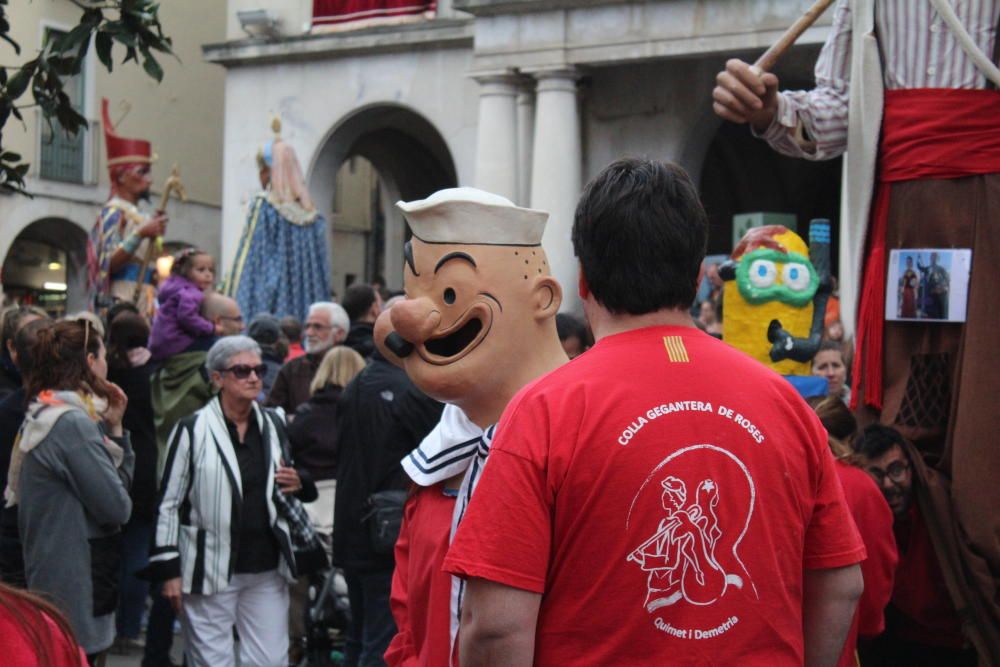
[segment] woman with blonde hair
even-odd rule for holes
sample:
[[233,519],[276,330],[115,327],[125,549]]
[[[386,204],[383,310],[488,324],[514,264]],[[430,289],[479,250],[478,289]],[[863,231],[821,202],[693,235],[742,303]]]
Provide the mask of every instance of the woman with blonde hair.
[[[338,404],[342,391],[365,366],[364,358],[348,346],[337,345],[326,353],[317,369],[310,387],[311,397],[298,407],[288,429],[292,457],[313,476],[319,496],[316,501],[304,506],[329,555],[332,555],[332,539],[338,453]],[[305,632],[303,607],[307,598],[308,581],[302,579],[292,588],[289,623],[294,658],[296,645],[300,646]]]
[[319,492],[319,499],[306,508],[321,535],[328,536],[332,535],[333,508],[336,483],[338,440],[337,435],[338,401],[344,388],[365,366],[364,358],[350,348],[341,345],[333,348],[326,353],[319,366],[310,387],[311,398],[298,407],[288,429],[288,433],[292,454],[296,461],[311,474]]

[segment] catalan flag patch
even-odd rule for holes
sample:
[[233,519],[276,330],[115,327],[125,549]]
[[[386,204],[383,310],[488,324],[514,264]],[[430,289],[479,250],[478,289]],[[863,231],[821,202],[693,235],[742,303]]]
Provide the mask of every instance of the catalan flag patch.
[[681,336],[667,336],[663,338],[664,344],[671,362],[689,362],[689,358],[682,338]]

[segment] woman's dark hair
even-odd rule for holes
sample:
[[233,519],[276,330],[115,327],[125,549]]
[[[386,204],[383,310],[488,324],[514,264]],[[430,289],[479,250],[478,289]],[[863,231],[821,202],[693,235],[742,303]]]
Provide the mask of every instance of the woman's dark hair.
[[37,340],[37,334],[39,330],[53,326],[51,319],[45,318],[32,321],[20,328],[14,338],[14,347],[17,354],[17,365],[23,379],[30,376],[34,367],[32,350]]
[[193,266],[195,258],[202,256],[210,256],[209,253],[196,247],[188,247],[174,254],[174,259],[171,268],[171,274],[184,277],[186,278],[188,273]]
[[575,255],[579,258],[588,289],[602,306],[613,313],[639,315],[667,308],[689,308],[694,300],[701,263],[706,250],[708,222],[694,185],[684,170],[674,164],[644,159],[625,158],[610,164],[586,186],[576,210],[572,236]]
[[108,339],[107,358],[109,368],[120,369],[126,369],[132,366],[127,353],[132,349],[146,346],[150,335],[150,328],[144,317],[136,313],[124,312],[118,315],[110,324]]
[[98,355],[103,343],[95,327],[87,319],[59,321],[51,326],[37,331],[35,343],[30,350],[35,367],[28,379],[26,395],[30,400],[44,390],[87,391],[108,400],[113,394],[107,381],[97,377],[91,370],[87,360],[87,354]]
[[120,315],[124,313],[130,313],[139,314],[139,310],[133,303],[126,301],[119,301],[115,303],[108,309],[105,320],[108,326],[105,328],[110,329],[110,324]]
[[[0,583],[0,612],[4,612],[18,629],[30,645],[39,665],[68,664],[80,664],[80,653],[70,625],[63,613],[54,605],[35,594]],[[53,636],[52,629],[53,624],[63,640]],[[59,648],[64,655],[60,656],[55,654]]]

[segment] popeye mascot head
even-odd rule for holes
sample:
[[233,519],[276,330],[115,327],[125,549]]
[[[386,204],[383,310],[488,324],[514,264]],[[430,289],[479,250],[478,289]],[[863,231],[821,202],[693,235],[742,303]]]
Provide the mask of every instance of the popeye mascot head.
[[826,304],[830,291],[829,249],[830,241],[829,220],[813,220],[810,225],[810,244],[808,248],[801,237],[783,226],[775,225],[751,228],[719,271],[725,281],[724,298],[723,340],[784,375],[811,375],[810,362],[819,347]]
[[430,397],[459,406],[473,422],[484,428],[496,422],[510,398],[526,383],[567,361],[556,331],[555,318],[563,295],[559,283],[552,277],[541,240],[548,213],[519,207],[506,199],[471,187],[441,190],[424,200],[398,204],[414,234],[405,246],[404,280],[407,297],[379,316],[375,330],[375,341],[385,356],[405,369],[415,384]]

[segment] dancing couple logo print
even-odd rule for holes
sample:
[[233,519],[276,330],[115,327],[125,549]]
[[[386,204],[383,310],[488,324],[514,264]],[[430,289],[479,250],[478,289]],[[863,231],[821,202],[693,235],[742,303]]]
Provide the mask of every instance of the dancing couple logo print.
[[[677,450],[657,465],[646,478],[633,499],[626,521],[627,536],[632,540],[626,562],[646,574],[646,591],[636,596],[657,629],[673,637],[698,640],[721,636],[733,628],[740,620],[729,600],[737,592],[757,598],[757,592],[749,572],[740,555],[741,546],[748,533],[755,509],[757,489],[745,464],[733,453],[722,447],[710,444],[696,444]],[[659,517],[655,524],[649,519]]]

